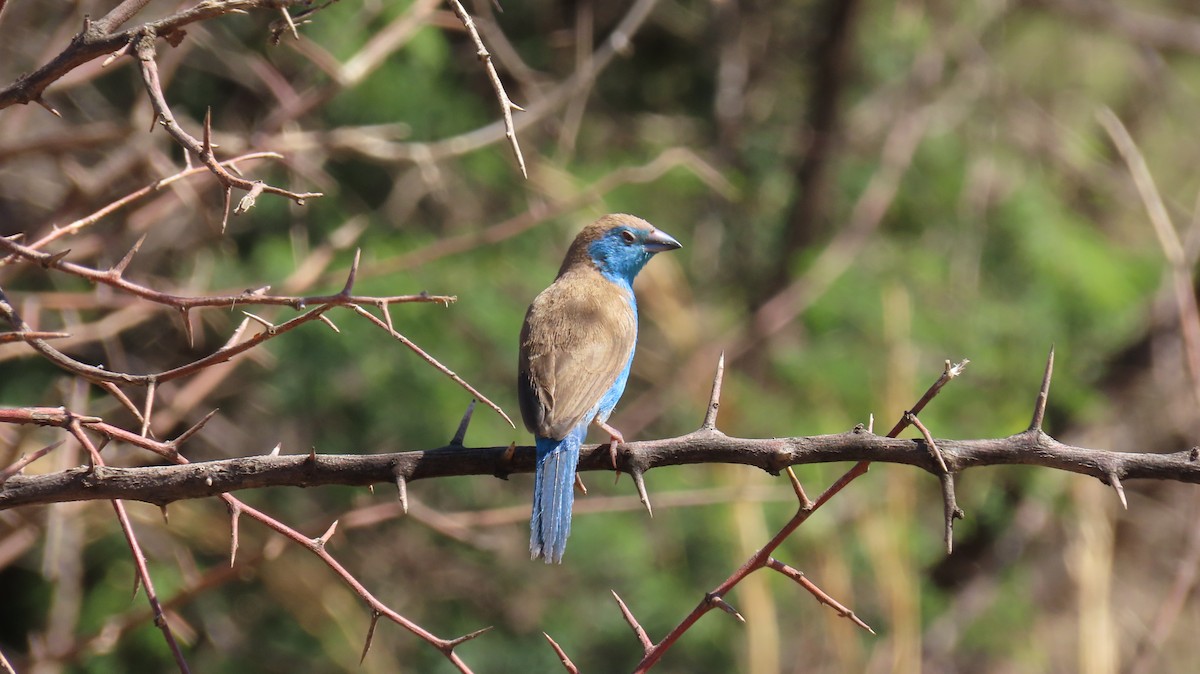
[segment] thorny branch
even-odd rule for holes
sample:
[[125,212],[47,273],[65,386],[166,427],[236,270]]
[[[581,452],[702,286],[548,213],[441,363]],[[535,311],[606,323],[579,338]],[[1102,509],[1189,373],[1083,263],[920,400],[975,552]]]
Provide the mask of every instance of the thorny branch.
[[190,24],[230,14],[245,13],[250,10],[283,7],[306,4],[306,0],[207,0],[172,15],[120,32],[112,32],[132,17],[145,2],[125,2],[97,21],[85,19],[82,30],[75,35],[67,47],[47,63],[32,72],[18,78],[15,82],[0,90],[0,111],[15,104],[38,103],[54,111],[42,98],[47,87],[81,65],[100,57],[125,52],[138,37],[149,34],[170,41],[183,39],[182,29]]
[[155,35],[150,31],[136,39],[134,51],[138,60],[144,83],[155,112],[157,122],[189,153],[196,156],[223,185],[225,206],[222,219],[222,231],[227,226],[232,190],[236,188],[247,192],[233,211],[235,215],[244,213],[254,206],[256,198],[264,192],[286,197],[303,206],[306,199],[321,197],[322,193],[299,193],[271,186],[259,181],[246,179],[233,174],[216,158],[211,138],[211,109],[206,113],[203,125],[203,140],[198,140],[183,129],[176,120],[165,98],[155,59]]
[[[698,463],[726,463],[756,466],[775,475],[786,470],[800,502],[796,515],[758,552],[724,582],[706,594],[690,615],[656,645],[642,636],[645,654],[638,671],[646,671],[701,616],[716,607],[740,616],[724,597],[748,574],[765,567],[789,577],[835,611],[867,630],[871,628],[800,572],[774,556],[776,549],[814,512],[865,471],[869,461],[912,465],[941,478],[975,467],[999,465],[1035,465],[1089,475],[1109,484],[1124,479],[1153,479],[1200,483],[1200,447],[1168,454],[1107,451],[1061,444],[1036,425],[1006,438],[963,440],[933,439],[925,428],[921,438],[894,438],[906,426],[920,421],[916,416],[943,385],[960,373],[962,365],[950,365],[913,409],[906,412],[887,436],[878,436],[861,427],[836,435],[746,440],[725,435],[715,425],[720,393],[720,370],[714,381],[713,394],[699,431],[675,438],[623,444],[618,469],[640,475],[651,468]],[[458,665],[451,641],[437,638],[380,604],[325,550],[324,537],[310,539],[232,497],[228,491],[274,486],[406,484],[416,480],[457,475],[506,475],[534,470],[534,447],[463,447],[461,441],[462,426],[449,446],[436,449],[379,455],[272,454],[192,464],[178,453],[179,444],[199,431],[203,422],[173,441],[163,442],[121,429],[94,417],[77,417],[62,408],[1,408],[0,423],[76,428],[153,452],[177,465],[118,468],[96,464],[43,475],[24,475],[11,468],[3,472],[11,477],[0,487],[0,510],[56,502],[105,499],[139,500],[162,506],[175,501],[216,495],[225,500],[233,517],[235,554],[237,517],[246,513],[318,555],[381,616],[387,616],[440,649]],[[810,501],[789,467],[796,465],[848,460],[860,462],[815,499]],[[607,444],[584,447],[578,470],[612,470]],[[1035,403],[1035,420],[1041,418],[1049,388],[1049,364]],[[646,634],[627,607],[621,610],[637,634]],[[559,657],[569,669],[570,659],[563,650]]]
[[485,46],[473,20],[459,0],[448,0],[454,12],[462,23],[475,44],[478,58],[484,65],[501,108],[506,137],[514,154],[523,177],[528,178],[528,174],[524,158],[517,138],[512,116],[513,110],[523,111],[523,109],[512,102],[507,93],[500,78],[491,55]]
[[[390,608],[377,598],[326,550],[326,543],[336,529],[335,521],[320,538],[310,538],[262,511],[248,505],[230,494],[218,494],[231,513],[231,546],[230,567],[235,563],[238,544],[238,522],[241,515],[250,517],[301,546],[321,559],[334,573],[366,602],[375,616],[384,616],[435,647],[462,673],[471,671],[454,650],[457,646],[486,632],[489,627],[454,639],[438,637]],[[83,469],[94,477],[114,469],[103,465],[100,452],[84,434],[84,430],[99,434],[107,442],[115,440],[150,451],[182,468],[195,466],[179,453],[181,445],[200,431],[213,415],[208,415],[193,427],[170,441],[159,441],[106,424],[95,417],[82,417],[60,410],[21,408],[32,423],[62,427],[89,449],[94,464]],[[150,594],[152,590],[148,573],[139,568],[139,578]],[[121,523],[131,546],[137,548],[126,520]],[[155,606],[155,623],[164,625],[161,608]],[[316,455],[310,455],[304,460],[314,460]],[[140,552],[135,549],[135,557],[140,558]],[[183,663],[180,671],[187,671]],[[24,479],[18,475],[14,479]]]
[[[144,589],[153,614],[153,621],[163,634],[181,674],[188,674],[189,668],[160,603],[142,550],[123,503],[120,499],[113,499],[111,503],[129,547],[137,573],[134,586],[135,592],[139,583]],[[82,447],[86,448],[94,469],[104,465],[100,450],[85,433],[78,417],[72,417],[68,424],[68,430],[71,435]]]
[[[161,504],[246,489],[276,486],[294,486],[395,484],[398,475],[406,484],[423,479],[468,475],[503,475],[533,472],[535,451],[532,446],[469,447],[449,445],[434,449],[385,454],[332,454],[253,456],[177,466],[152,466],[131,468],[97,467],[95,471],[77,468],[45,475],[14,475],[0,491],[0,509],[56,502],[118,498]],[[840,434],[768,439],[735,438],[716,431],[697,431],[681,437],[625,443],[618,458],[618,468],[624,472],[687,464],[722,463],[754,466],[776,475],[790,466],[845,461],[893,463],[915,466],[937,477],[942,471],[924,438],[895,438],[876,435],[861,427]],[[1200,483],[1200,447],[1171,453],[1109,451],[1063,444],[1039,429],[1030,429],[1002,439],[936,440],[948,469],[955,474],[971,468],[1004,465],[1032,465],[1088,475],[1106,482],[1112,474],[1123,480],[1148,479]],[[72,415],[62,408],[0,408],[0,423],[66,427]],[[92,417],[80,422],[90,431],[167,456],[172,454],[154,450],[163,446]],[[585,446],[581,453],[579,471],[613,470],[607,444]]]
[[[113,371],[81,362],[54,348],[42,338],[30,336],[33,332],[0,288],[0,316],[13,327],[17,335],[45,358],[59,367],[95,383],[153,387],[161,383],[193,374],[212,365],[224,362],[266,341],[314,320],[328,321],[325,313],[337,306],[348,307],[382,329],[499,414],[511,427],[514,423],[499,406],[424,350],[395,330],[392,324],[389,307],[395,304],[417,302],[434,302],[447,305],[456,299],[452,296],[435,296],[427,294],[382,297],[353,295],[352,291],[360,262],[360,254],[356,254],[342,291],[331,295],[309,296],[274,296],[266,294],[267,287],[234,295],[187,297],[166,293],[129,281],[123,277],[123,271],[138,249],[140,242],[120,262],[104,272],[63,260],[67,251],[54,254],[43,253],[18,244],[10,239],[0,238],[0,248],[38,264],[110,286],[177,310],[183,315],[185,329],[191,332],[187,312],[198,307],[233,307],[239,305],[277,305],[303,309],[311,305],[315,306],[299,316],[277,325],[247,312],[247,318],[263,326],[261,332],[243,341],[232,340],[220,349],[200,359],[162,372],[140,375]],[[362,308],[363,304],[378,306],[383,312],[387,321],[382,321]]]
[[[762,547],[715,589],[707,593],[697,606],[658,643],[648,647],[643,639],[644,656],[635,669],[638,673],[648,671],[701,617],[714,608],[721,608],[743,622],[742,617],[723,597],[749,575],[762,568],[771,568],[795,580],[816,597],[818,601],[831,607],[862,629],[874,633],[870,626],[807,579],[801,582],[802,573],[772,557],[781,544],[818,509],[858,477],[866,473],[871,459],[860,458],[856,464],[813,501],[809,499],[789,464],[784,464],[799,502],[795,515]],[[959,365],[946,361],[942,374],[927,390],[910,411],[906,411],[888,434],[886,439],[894,439],[909,425],[919,422],[916,416],[950,380],[958,376],[969,361],[964,359]],[[724,436],[715,426],[723,376],[724,359],[722,355],[715,374],[708,408],[698,433]],[[935,440],[925,431],[922,440],[925,461],[921,467],[939,476],[949,475],[945,457],[936,450]],[[636,632],[642,629],[630,611],[623,607],[623,615]],[[863,433],[876,438],[871,431],[860,426],[851,433]],[[948,504],[953,497],[952,481],[948,491],[943,490]],[[777,473],[780,468],[776,468],[770,472]]]

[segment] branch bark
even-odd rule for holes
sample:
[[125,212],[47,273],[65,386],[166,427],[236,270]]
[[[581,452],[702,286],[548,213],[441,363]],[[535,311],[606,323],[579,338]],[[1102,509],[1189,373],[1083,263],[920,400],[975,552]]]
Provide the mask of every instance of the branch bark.
[[[0,487],[0,510],[57,502],[111,499],[135,500],[159,505],[247,489],[283,486],[308,487],[324,485],[364,486],[443,477],[473,475],[506,475],[533,472],[535,453],[533,446],[449,447],[388,454],[256,456],[181,465],[124,468],[104,466],[74,468],[46,475],[14,475]],[[852,461],[907,464],[938,476],[943,473],[924,439],[892,439],[858,429],[840,434],[770,439],[737,438],[705,430],[674,438],[623,444],[618,467],[625,472],[685,464],[722,463],[755,466],[774,474],[791,465]],[[1030,430],[1002,439],[934,440],[951,473],[958,473],[969,468],[1003,465],[1031,465],[1089,475],[1109,484],[1114,474],[1119,480],[1150,479],[1200,483],[1200,447],[1172,453],[1138,453],[1100,450],[1063,444],[1042,431]],[[579,471],[613,470],[607,444],[585,446],[581,453]],[[13,409],[0,409],[0,423],[39,423],[56,426],[52,420],[18,419]],[[102,425],[94,422],[83,425],[94,432]]]

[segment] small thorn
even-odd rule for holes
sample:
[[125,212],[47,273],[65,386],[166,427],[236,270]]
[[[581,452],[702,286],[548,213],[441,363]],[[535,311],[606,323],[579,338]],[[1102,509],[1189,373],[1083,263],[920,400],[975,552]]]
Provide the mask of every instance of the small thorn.
[[193,327],[191,323],[191,319],[190,310],[186,308],[181,308],[180,311],[184,330],[188,343],[189,348],[194,348],[195,344]]
[[142,416],[142,425],[140,435],[145,438],[149,438],[152,411],[156,394],[157,383],[157,379],[151,379],[147,388],[144,410]]
[[398,492],[398,499],[401,506],[403,514],[408,514],[409,510],[409,505],[407,491],[407,481],[403,474],[397,473],[395,476],[395,482]]
[[57,118],[62,119],[61,113],[56,109],[50,105],[40,96],[36,97],[33,101],[52,114]]
[[234,501],[228,504],[231,521],[231,535],[230,566],[232,569],[235,565],[237,552],[239,545],[239,528],[241,509],[239,502]]
[[247,311],[241,311],[244,315],[263,326],[268,332],[273,332],[275,328],[275,325],[266,319]]
[[105,381],[100,383],[100,387],[117,399],[124,408],[132,413],[140,424],[143,419],[142,412],[114,383]]
[[319,547],[324,548],[327,543],[336,531],[339,521],[335,519],[328,528],[319,538],[314,541]]
[[502,461],[506,464],[511,463],[515,453],[516,446],[515,442],[510,442],[510,445],[506,449],[502,455]]
[[177,452],[180,446],[203,428],[215,415],[219,410],[219,408],[214,408],[195,424],[169,443]]
[[126,43],[125,45],[108,55],[105,60],[101,64],[100,68],[105,68],[126,53],[130,43]]
[[575,486],[583,495],[587,495],[588,491],[580,475],[576,472],[575,479]]
[[454,436],[450,442],[450,446],[460,447],[463,446],[464,441],[476,404],[477,400],[472,398],[466,409]]
[[71,249],[66,249],[64,250],[53,254],[43,258],[41,263],[43,267],[47,268],[58,265],[71,251]]
[[372,610],[371,619],[364,645],[360,658],[360,666],[365,660],[365,658],[372,644],[376,627],[382,614],[376,610]]
[[720,404],[720,399],[723,380],[723,375],[725,364],[725,355],[723,350],[719,358],[713,381],[710,398],[706,414],[701,427],[703,430],[714,431],[716,428],[716,419]]
[[361,259],[361,248],[357,248],[355,252],[354,258],[348,273],[347,279],[341,292],[341,295],[348,297],[350,296],[355,282]]
[[1128,510],[1128,504],[1125,490],[1118,475],[1114,472],[1110,472],[1107,476],[1108,482],[1116,492],[1123,507],[1123,509]]
[[740,622],[744,624],[746,623],[745,618],[731,605],[719,595],[715,594],[709,594],[708,599],[709,603],[719,608],[733,616]]
[[632,469],[631,475],[633,479],[641,501],[652,519],[653,512],[646,488],[642,470],[638,469]]
[[272,450],[268,454],[269,457],[277,457],[280,455],[281,447],[281,443],[277,443]]
[[119,278],[127,267],[146,239],[147,235],[143,234],[121,260],[110,269],[110,273]]
[[165,525],[169,525],[169,518],[167,504],[160,504],[160,511],[163,521]]
[[203,133],[202,137],[203,143],[203,150],[204,154],[211,157],[213,155],[211,137],[211,116],[212,111],[211,106],[207,106],[203,124]]
[[492,630],[493,626],[488,626],[462,636],[450,641],[448,645],[451,650],[461,644],[474,639]]
[[223,190],[223,214],[221,226],[221,233],[223,234],[227,231],[227,227],[232,203],[232,188],[226,185]]
[[229,337],[226,342],[218,351],[222,351],[233,347],[239,343],[247,328],[250,321],[250,319],[246,318],[240,322],[238,326]]
[[342,332],[340,330],[327,315],[323,314],[318,315],[318,320],[325,324],[330,328],[336,333],[340,334]]
[[787,466],[786,471],[794,491],[800,503],[801,509],[808,510],[812,508],[812,503],[808,497],[793,469],[792,466]]
[[311,463],[315,463],[317,459],[317,455],[314,447],[310,447],[310,453],[308,457],[307,456],[307,461]]

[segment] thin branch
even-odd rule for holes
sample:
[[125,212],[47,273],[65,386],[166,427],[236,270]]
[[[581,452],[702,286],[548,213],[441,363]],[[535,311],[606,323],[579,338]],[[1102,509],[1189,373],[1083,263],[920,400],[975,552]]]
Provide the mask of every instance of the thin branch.
[[[62,237],[75,234],[128,205],[174,183],[191,176],[208,171],[208,167],[190,167],[151,183],[144,187],[137,189],[85,216],[69,224],[50,228],[50,233],[33,242],[28,246],[31,251],[35,251]],[[221,162],[221,166],[232,169],[240,162],[273,158],[280,160],[284,157],[276,152],[252,152]],[[12,254],[0,259],[0,266],[7,264],[14,259]]]
[[127,46],[140,36],[149,35],[169,40],[179,40],[183,35],[182,29],[190,24],[236,13],[245,13],[250,10],[305,4],[308,0],[208,0],[163,18],[118,33],[108,32],[128,20],[127,10],[136,4],[136,0],[121,4],[101,20],[85,22],[84,27],[58,55],[34,71],[19,77],[11,84],[0,90],[0,111],[15,104],[38,103],[52,110],[41,98],[48,86],[76,68],[97,58],[104,57]]
[[454,12],[462,23],[475,44],[477,52],[477,58],[483,62],[502,112],[505,132],[506,137],[514,154],[523,177],[528,178],[525,162],[517,137],[512,116],[512,110],[524,111],[523,109],[512,102],[504,88],[493,61],[491,55],[485,46],[473,20],[459,0],[448,0]]
[[796,582],[813,595],[817,601],[834,609],[840,616],[848,619],[859,627],[874,635],[875,631],[852,611],[831,597],[806,577],[804,573],[771,557],[766,563],[766,567],[776,571]]
[[406,337],[369,312],[357,305],[351,305],[354,311],[390,334],[393,338],[402,343],[421,358],[447,376],[477,399],[492,409],[504,419],[512,428],[516,428],[514,423],[501,407],[485,396],[454,372],[445,366]]
[[11,477],[20,473],[27,466],[36,461],[63,444],[66,440],[60,440],[36,451],[30,454],[21,456],[16,462],[0,471],[0,488],[2,488],[5,482]]
[[[144,588],[154,616],[154,623],[161,630],[181,674],[189,674],[190,670],[168,622],[164,611],[158,599],[145,559],[123,503],[120,499],[113,499],[111,503],[116,514],[130,550],[137,573],[136,580]],[[94,463],[93,468],[98,469],[104,466],[99,450],[91,441],[85,432],[79,418],[75,417],[68,422],[68,429],[71,434],[82,446],[86,448]]]
[[203,127],[203,141],[197,139],[186,132],[176,120],[165,98],[155,56],[156,35],[148,30],[137,39],[134,46],[145,87],[155,112],[157,121],[184,149],[197,157],[208,168],[224,187],[228,199],[228,191],[234,188],[248,191],[233,213],[240,214],[252,207],[258,194],[265,192],[285,197],[302,206],[307,199],[324,196],[317,192],[298,193],[268,185],[260,181],[248,180],[232,173],[215,156],[211,139],[211,110],[206,114]]
[[[810,502],[794,476],[792,481],[800,505],[792,518],[779,529],[769,541],[711,592],[660,641],[647,651],[635,670],[636,674],[647,671],[702,617],[715,606],[726,608],[713,598],[719,599],[752,573],[767,566],[775,551],[786,540],[815,512],[857,478],[866,473],[871,459],[860,458],[856,464],[831,485],[814,501]],[[950,380],[958,376],[966,362],[956,365],[946,361],[943,373],[926,391],[912,410],[906,412],[887,437],[880,440],[895,441],[898,434]],[[769,439],[761,449],[771,454],[765,469],[775,475],[782,468],[792,465],[787,447]],[[923,447],[922,467],[936,475],[948,476],[944,462],[936,464],[928,447]],[[847,435],[878,438],[860,425]],[[1039,433],[1037,439],[1050,437]],[[632,452],[625,456],[637,456]]]
[[47,268],[63,272],[97,283],[107,285],[146,300],[182,311],[205,307],[228,307],[251,305],[289,306],[297,310],[314,305],[333,304],[346,306],[354,304],[387,305],[409,303],[436,303],[446,305],[457,301],[457,296],[431,295],[426,292],[394,296],[364,296],[348,294],[344,290],[336,294],[305,296],[284,296],[267,294],[264,289],[249,290],[236,294],[224,294],[200,296],[184,296],[159,291],[147,286],[130,281],[110,270],[101,270],[66,261],[65,257],[69,250],[53,254],[37,251],[34,246],[24,246],[12,240],[0,237],[0,249]]

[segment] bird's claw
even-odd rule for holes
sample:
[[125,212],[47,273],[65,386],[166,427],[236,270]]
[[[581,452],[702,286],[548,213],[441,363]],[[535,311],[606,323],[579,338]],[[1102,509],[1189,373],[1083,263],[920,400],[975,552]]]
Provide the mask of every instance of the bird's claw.
[[617,445],[625,443],[622,433],[597,417],[595,420],[596,425],[610,435],[609,453],[612,465],[614,469],[619,471],[617,467]]

